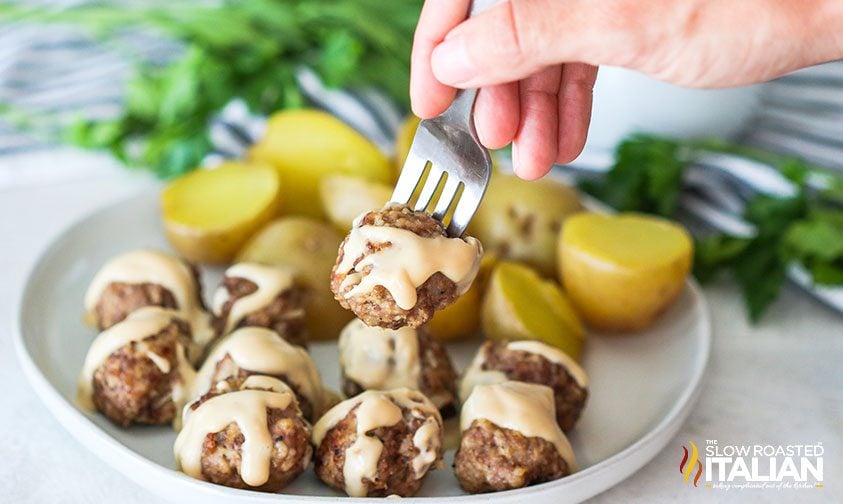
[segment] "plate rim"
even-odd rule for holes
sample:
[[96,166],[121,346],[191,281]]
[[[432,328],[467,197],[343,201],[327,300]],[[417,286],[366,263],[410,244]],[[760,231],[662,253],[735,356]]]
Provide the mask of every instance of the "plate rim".
[[[152,487],[140,483],[131,470],[133,464],[151,476],[173,478],[197,492],[222,498],[242,497],[251,502],[284,502],[278,497],[310,502],[341,502],[345,495],[323,496],[257,492],[251,490],[233,489],[192,478],[176,470],[162,466],[127,447],[95,424],[57,390],[36,363],[27,346],[23,320],[25,304],[33,287],[33,277],[57,245],[66,240],[89,220],[131,201],[149,199],[153,193],[147,189],[91,210],[73,221],[58,233],[36,254],[37,258],[25,273],[23,286],[14,302],[11,333],[17,359],[28,381],[50,413],[81,445],[105,463],[145,489],[165,500],[169,500],[165,494]],[[420,501],[428,501],[443,498],[454,501],[525,499],[536,495],[552,492],[554,487],[571,485],[598,472],[609,472],[615,468],[610,485],[584,498],[590,498],[617,485],[639,470],[658,454],[676,434],[693,409],[702,390],[703,380],[709,367],[713,340],[711,314],[708,302],[701,288],[694,278],[689,276],[684,287],[697,302],[700,315],[701,352],[696,356],[689,383],[655,426],[622,450],[599,462],[562,479],[503,492],[449,496],[420,496],[408,498]],[[640,463],[618,470],[618,464],[644,451],[649,452]],[[354,502],[381,502],[383,498],[354,498]],[[99,448],[91,447],[95,443]]]

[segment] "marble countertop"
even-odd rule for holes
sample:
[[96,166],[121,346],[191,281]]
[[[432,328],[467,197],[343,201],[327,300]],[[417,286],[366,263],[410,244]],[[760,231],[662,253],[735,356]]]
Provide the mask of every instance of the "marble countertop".
[[[726,282],[705,288],[714,321],[714,340],[711,364],[699,403],[675,439],[643,469],[612,489],[592,499],[598,503],[657,502],[774,502],[843,502],[843,317],[790,286],[758,326],[748,325],[738,288]],[[26,276],[37,255],[65,226],[95,209],[153,184],[143,175],[110,170],[84,180],[43,187],[0,191],[0,381],[3,385],[0,400],[0,480],[3,484],[0,502],[31,503],[80,503],[119,502],[123,504],[159,502],[156,498],[96,458],[70,436],[41,403],[26,382],[11,346],[12,313]],[[804,490],[724,490],[688,487],[676,473],[683,445],[688,440],[716,439],[723,443],[750,444],[823,443],[825,488]]]

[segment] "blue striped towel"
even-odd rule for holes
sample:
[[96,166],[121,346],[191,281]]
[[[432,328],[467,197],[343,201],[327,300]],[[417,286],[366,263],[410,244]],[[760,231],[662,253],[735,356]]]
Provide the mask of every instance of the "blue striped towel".
[[[23,116],[31,129],[53,132],[80,116],[92,119],[115,117],[121,108],[123,89],[133,58],[162,63],[180,52],[179,44],[137,32],[126,33],[104,46],[69,28],[51,26],[49,30],[36,26],[18,23],[0,27],[0,103],[10,108],[0,116],[0,189],[64,181],[110,170],[117,162],[73,148],[44,142],[40,137],[24,134],[15,124]],[[759,113],[738,140],[771,151],[794,155],[823,166],[843,170],[843,62],[834,62],[801,71],[766,84]],[[795,186],[772,167],[737,156],[720,154],[709,156],[688,169],[683,180],[686,189],[680,201],[683,221],[699,232],[714,230],[736,236],[751,237],[756,230],[741,217],[749,197],[759,193],[784,196],[794,193]],[[325,88],[315,73],[303,67],[297,75],[301,89],[312,105],[332,113],[368,137],[386,153],[392,155],[393,141],[404,113],[377,89],[337,90]],[[209,127],[214,150],[207,155],[205,166],[212,166],[224,159],[238,157],[263,133],[265,118],[251,114],[244,103],[236,98],[216,116]],[[843,313],[843,288],[814,287],[809,274],[796,265],[788,272],[790,280]],[[612,162],[612,152],[591,152],[564,169],[576,175],[594,176],[606,171]],[[824,182],[821,178],[810,182],[820,188]]]

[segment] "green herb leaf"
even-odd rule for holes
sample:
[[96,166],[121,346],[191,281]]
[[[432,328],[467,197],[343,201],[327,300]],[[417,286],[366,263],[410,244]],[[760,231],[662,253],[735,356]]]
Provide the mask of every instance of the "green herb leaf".
[[604,180],[597,182],[587,182],[580,185],[584,190],[617,209],[623,211],[639,211],[653,213],[664,216],[670,216],[674,214],[681,189],[681,177],[689,161],[685,156],[685,150],[678,142],[642,135],[636,135],[622,142],[616,152],[616,161]]
[[210,147],[206,130],[211,119],[230,100],[241,96],[256,113],[270,114],[280,109],[302,107],[305,102],[294,77],[297,67],[311,66],[329,86],[373,85],[382,87],[404,106],[408,104],[409,58],[413,31],[423,0],[255,0],[247,2],[225,0],[207,4],[114,4],[80,5],[59,11],[21,5],[0,6],[0,14],[9,19],[77,24],[109,42],[126,29],[153,29],[184,43],[185,52],[165,66],[138,65],[128,86],[124,113],[114,121],[74,123],[62,137],[86,148],[104,148],[131,165],[148,168],[164,178],[195,169]]

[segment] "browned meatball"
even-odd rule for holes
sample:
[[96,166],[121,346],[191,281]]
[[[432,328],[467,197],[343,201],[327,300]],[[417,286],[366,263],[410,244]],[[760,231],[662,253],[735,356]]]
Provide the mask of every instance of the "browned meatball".
[[[404,326],[419,327],[430,319],[434,312],[454,302],[459,296],[457,285],[441,272],[436,272],[417,288],[417,302],[411,309],[405,310],[397,305],[391,293],[383,286],[377,285],[370,292],[362,293],[346,298],[346,293],[352,289],[354,285],[341,286],[347,274],[336,270],[344,258],[348,236],[340,246],[339,256],[331,274],[331,289],[339,303],[345,308],[350,310],[368,325],[396,329]],[[380,210],[368,212],[356,226],[387,226],[408,230],[422,237],[447,236],[445,229],[440,222],[424,212],[415,211],[405,205],[391,205]],[[368,252],[353,260],[355,265],[369,254],[390,246],[390,243],[368,243]],[[362,273],[368,273],[372,267],[366,267]]]
[[[380,426],[367,431],[365,435],[379,440],[383,446],[376,464],[376,475],[373,479],[365,478],[361,480],[363,492],[356,494],[345,478],[346,453],[358,438],[357,428],[358,414],[362,410],[360,405],[355,406],[335,424],[330,428],[318,444],[314,464],[316,474],[325,483],[355,496],[381,497],[395,494],[404,497],[412,496],[418,491],[428,469],[440,465],[442,457],[442,425],[434,407],[420,392],[403,389],[395,389],[409,392],[413,398],[414,408],[409,408],[407,404],[395,404],[401,408],[402,419],[393,425]],[[414,467],[414,461],[422,452],[415,444],[418,439],[415,435],[421,429],[432,429],[432,434],[423,448],[429,456],[418,473]],[[330,410],[314,428],[314,436],[320,430],[320,424],[332,414]],[[369,391],[358,397],[367,397],[384,393]],[[421,412],[415,407],[424,405],[426,413]],[[334,407],[340,409],[353,398]]]
[[[171,422],[177,413],[177,407],[173,399],[174,387],[185,387],[184,379],[181,375],[177,352],[178,345],[187,348],[190,343],[190,334],[188,324],[174,318],[170,324],[158,333],[128,344],[112,353],[94,372],[92,382],[92,399],[96,408],[117,424],[126,427],[133,423],[160,425]],[[151,353],[168,362],[169,371],[165,372],[150,357]]]
[[[289,342],[307,348],[307,336],[304,315],[305,290],[299,286],[284,290],[278,294],[270,304],[261,309],[248,314],[231,330],[242,327],[265,327],[273,330]],[[222,307],[221,312],[214,320],[214,324],[217,335],[221,336],[224,332],[232,306],[237,300],[257,291],[258,287],[255,283],[247,279],[226,276],[223,280],[221,287],[228,291],[228,297]]]
[[[94,319],[93,323],[100,330],[104,330],[123,320],[131,313],[141,308],[149,306],[156,306],[169,309],[180,309],[173,293],[161,285],[150,283],[133,284],[118,282],[112,282],[106,286],[94,308]],[[196,285],[196,291],[198,295],[197,306],[204,307],[201,297],[201,287],[198,271],[193,265],[189,265]]]
[[456,393],[457,379],[457,374],[445,347],[442,343],[431,336],[425,331],[419,331],[418,337],[419,341],[419,349],[421,357],[421,390],[439,409],[444,418],[451,417],[456,413],[457,405]]
[[[420,327],[417,331],[418,351],[420,363],[420,382],[416,387],[430,399],[438,408],[443,417],[448,418],[453,416],[456,412],[456,391],[457,375],[446,349],[442,343],[432,337]],[[348,398],[354,396],[366,390],[359,384],[343,374],[343,391]]]
[[[270,458],[269,476],[265,484],[253,487],[244,482],[240,473],[243,446],[245,438],[237,423],[230,423],[222,431],[206,434],[202,445],[201,460],[201,476],[208,481],[229,487],[269,492],[278,492],[303,472],[309,464],[313,451],[310,441],[310,428],[302,416],[294,400],[285,409],[267,408],[267,427],[273,442]],[[189,407],[194,411],[210,399],[224,393],[236,393],[244,383],[235,379],[228,382],[231,392],[225,392],[226,387],[219,387],[206,394]]]
[[[227,353],[226,356],[216,364],[216,368],[211,383],[216,384],[222,381],[227,382],[228,389],[235,390],[240,388],[248,377],[260,374],[265,375],[239,367]],[[314,408],[310,401],[304,396],[295,384],[288,380],[286,375],[270,375],[285,383],[295,393],[299,407],[305,419],[310,421],[314,421]]]
[[479,351],[485,355],[485,360],[481,367],[484,370],[500,371],[510,380],[546,385],[553,389],[555,402],[557,423],[563,431],[570,431],[576,424],[584,408],[588,395],[588,390],[580,385],[565,367],[540,354],[507,348],[508,342],[495,342],[489,341],[484,344]]
[[536,437],[527,437],[517,431],[501,427],[484,419],[474,420],[468,429],[463,433],[461,443],[454,460],[455,473],[461,487],[471,493],[479,493],[519,488],[529,485],[558,479],[571,473],[570,468],[552,443],[544,439]]

